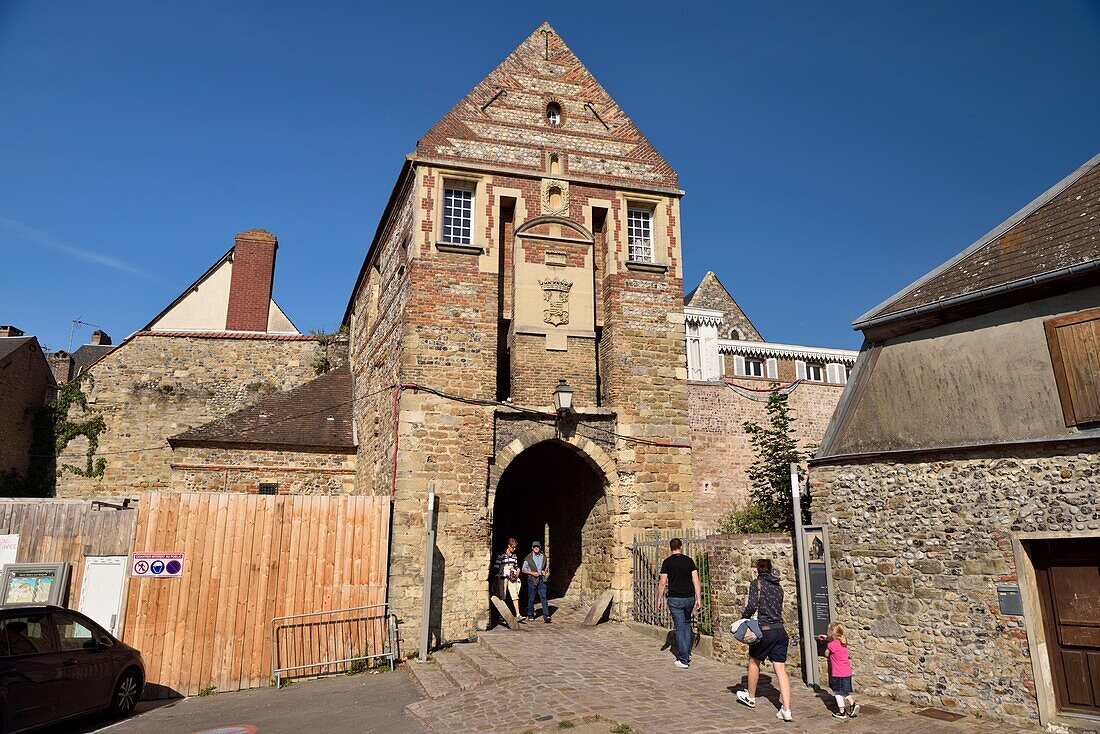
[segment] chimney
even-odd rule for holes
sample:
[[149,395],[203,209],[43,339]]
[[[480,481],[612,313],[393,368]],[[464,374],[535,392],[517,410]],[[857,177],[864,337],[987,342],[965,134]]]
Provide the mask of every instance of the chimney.
[[112,345],[111,337],[105,332],[98,329],[92,332],[90,344],[95,345]]
[[262,229],[251,229],[236,235],[226,325],[228,331],[267,332],[277,241],[274,235]]
[[11,325],[0,325],[0,338],[7,337],[19,337],[24,335],[23,331]]
[[57,384],[61,385],[69,381],[72,372],[73,362],[71,355],[64,351],[57,351],[48,355],[47,361]]

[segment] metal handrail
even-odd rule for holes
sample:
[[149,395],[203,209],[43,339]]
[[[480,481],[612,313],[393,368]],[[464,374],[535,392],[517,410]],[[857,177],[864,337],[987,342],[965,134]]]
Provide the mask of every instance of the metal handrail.
[[[271,619],[271,654],[272,672],[277,690],[281,687],[282,673],[308,668],[322,667],[378,658],[388,658],[391,672],[394,668],[397,654],[396,633],[397,618],[395,613],[388,610],[388,604],[384,603],[339,609],[278,616]],[[364,655],[337,660],[312,662],[293,666],[278,667],[278,651],[276,633],[278,623],[288,620],[365,611],[380,608],[384,610],[383,614],[377,618],[388,622],[385,631],[385,640],[383,644],[383,652],[371,655]]]

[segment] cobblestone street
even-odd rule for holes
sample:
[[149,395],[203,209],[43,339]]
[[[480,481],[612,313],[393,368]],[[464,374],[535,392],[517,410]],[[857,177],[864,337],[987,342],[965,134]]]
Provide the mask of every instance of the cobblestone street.
[[770,686],[771,675],[763,674],[755,710],[736,703],[735,692],[744,685],[744,670],[696,656],[689,670],[675,668],[671,654],[650,638],[617,624],[604,624],[596,628],[581,628],[578,616],[562,610],[551,625],[530,622],[514,632],[502,626],[481,635],[477,643],[460,644],[436,654],[428,664],[410,663],[410,669],[429,696],[407,708],[435,732],[520,732],[550,727],[563,720],[575,722],[591,714],[646,734],[674,731],[749,733],[771,731],[775,727],[794,732],[840,731],[883,734],[919,731],[923,734],[977,734],[981,732],[1009,734],[1020,730],[970,717],[947,723],[916,714],[917,708],[891,701],[863,699],[863,709],[857,720],[833,720],[830,705],[798,680],[793,681],[793,723],[783,725],[775,719],[779,692]]

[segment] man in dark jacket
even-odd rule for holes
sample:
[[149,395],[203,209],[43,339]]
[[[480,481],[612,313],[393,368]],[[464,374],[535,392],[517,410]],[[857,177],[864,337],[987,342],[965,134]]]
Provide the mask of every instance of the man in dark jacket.
[[792,720],[790,705],[791,687],[786,665],[789,639],[781,617],[784,593],[777,576],[772,573],[772,562],[768,559],[761,559],[756,562],[758,577],[750,583],[748,601],[742,617],[748,619],[755,615],[763,633],[762,638],[749,647],[748,678],[747,691],[737,691],[737,700],[753,709],[756,704],[755,695],[759,677],[761,663],[771,660],[780,691],[781,705],[775,718],[788,722]]

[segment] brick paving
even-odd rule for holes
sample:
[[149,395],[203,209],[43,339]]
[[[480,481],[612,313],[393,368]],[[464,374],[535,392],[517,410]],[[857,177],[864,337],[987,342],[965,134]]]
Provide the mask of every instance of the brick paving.
[[544,729],[566,719],[575,722],[592,714],[646,734],[674,731],[708,733],[754,734],[778,727],[791,732],[850,732],[854,734],[880,734],[920,732],[924,734],[1021,734],[1026,731],[971,717],[948,723],[917,715],[915,708],[897,702],[864,698],[860,718],[846,721],[833,719],[827,702],[798,680],[792,681],[794,722],[785,725],[775,719],[779,692],[770,686],[770,675],[763,673],[755,710],[736,703],[735,692],[744,685],[744,670],[696,656],[689,670],[675,668],[671,654],[652,639],[615,623],[592,628],[580,627],[581,614],[561,610],[551,625],[530,622],[514,632],[503,626],[482,634],[477,643],[462,644],[436,654],[428,664],[410,663],[410,670],[429,696],[407,708],[433,732],[519,732]]

